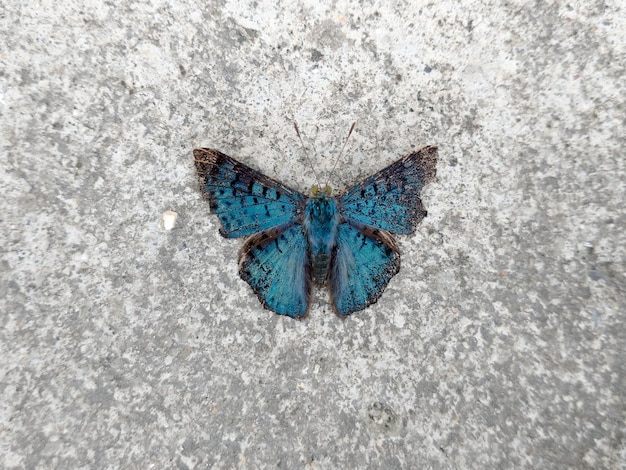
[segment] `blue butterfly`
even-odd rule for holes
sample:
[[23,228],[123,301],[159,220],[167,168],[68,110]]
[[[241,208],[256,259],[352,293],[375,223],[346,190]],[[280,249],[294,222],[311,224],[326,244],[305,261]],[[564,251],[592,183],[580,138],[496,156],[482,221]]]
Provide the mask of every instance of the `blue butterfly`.
[[392,233],[410,234],[427,214],[419,196],[424,185],[434,180],[436,173],[437,147],[428,146],[404,157],[336,197],[331,197],[331,188],[314,186],[311,198],[302,194],[214,149],[202,148],[194,150],[195,164],[202,192],[221,223],[220,234],[227,238],[248,237],[239,254],[239,274],[251,287],[264,306],[278,314],[298,319],[306,316],[310,307],[313,285],[329,287],[334,312],[342,317],[361,310],[378,300],[390,280],[400,270],[400,254]]

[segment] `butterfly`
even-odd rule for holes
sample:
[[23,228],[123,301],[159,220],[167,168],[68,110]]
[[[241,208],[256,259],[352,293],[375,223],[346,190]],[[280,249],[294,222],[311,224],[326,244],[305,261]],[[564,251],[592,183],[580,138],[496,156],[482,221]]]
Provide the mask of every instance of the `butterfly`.
[[263,305],[278,314],[296,318],[305,317],[309,310],[314,285],[329,288],[333,310],[340,318],[364,309],[379,299],[390,280],[400,270],[400,256],[397,244],[392,234],[410,234],[427,214],[419,196],[423,186],[435,179],[438,147],[427,146],[402,158],[335,197],[328,186],[313,186],[311,198],[214,149],[200,148],[194,150],[195,165],[201,190],[213,213],[217,215],[221,225],[220,234],[227,238],[247,237],[239,253],[239,274],[251,287]]

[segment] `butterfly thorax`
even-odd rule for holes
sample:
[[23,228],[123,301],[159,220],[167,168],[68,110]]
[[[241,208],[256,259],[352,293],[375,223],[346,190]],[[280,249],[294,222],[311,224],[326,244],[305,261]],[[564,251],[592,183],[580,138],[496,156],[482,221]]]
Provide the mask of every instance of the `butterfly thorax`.
[[304,225],[308,239],[309,254],[313,271],[313,276],[316,283],[321,286],[325,285],[327,280],[332,251],[335,247],[337,234],[337,228],[339,221],[339,215],[336,200],[325,195],[319,195],[308,199],[306,206],[305,213]]

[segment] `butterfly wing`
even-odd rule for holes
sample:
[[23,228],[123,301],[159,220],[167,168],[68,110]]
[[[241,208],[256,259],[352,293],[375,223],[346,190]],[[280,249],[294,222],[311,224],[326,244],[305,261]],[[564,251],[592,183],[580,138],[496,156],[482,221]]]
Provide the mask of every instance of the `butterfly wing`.
[[294,225],[285,230],[269,230],[250,237],[243,246],[240,255],[240,276],[251,286],[263,305],[278,314],[298,318],[304,317],[308,312],[312,287],[310,264],[308,256],[308,243],[302,225]]
[[280,314],[297,318],[305,316],[308,310],[312,285],[308,258],[307,241],[301,224],[307,197],[216,150],[202,148],[194,150],[195,164],[202,192],[210,204],[212,212],[218,215],[221,225],[220,233],[227,238],[250,236],[240,251],[240,275],[252,288],[264,306]]
[[285,228],[301,221],[306,199],[304,195],[278,182],[216,150],[204,148],[194,150],[195,164],[202,192],[210,204],[210,208],[218,217],[222,226],[220,232],[224,237],[231,238],[247,236],[279,226]]
[[437,148],[433,146],[428,146],[406,156],[356,185],[339,197],[339,205],[342,216],[350,223],[355,226],[366,226],[388,231],[394,233],[406,234],[413,233],[418,223],[425,217],[427,213],[419,196],[422,188],[434,179],[436,172]]
[[360,310],[377,301],[390,280],[400,270],[400,256],[394,239],[388,232],[367,228],[360,230],[346,223],[338,225],[337,240],[331,265],[330,278],[330,288],[333,307],[336,313],[341,316],[345,316]]
[[330,285],[333,307],[338,315],[343,316],[363,309],[377,301],[391,279],[400,270],[400,254],[391,233],[412,233],[417,225],[427,214],[419,196],[423,186],[434,179],[436,173],[437,147],[429,146],[406,156],[351,188],[338,198],[338,204],[343,223],[338,228],[337,241],[330,274]]

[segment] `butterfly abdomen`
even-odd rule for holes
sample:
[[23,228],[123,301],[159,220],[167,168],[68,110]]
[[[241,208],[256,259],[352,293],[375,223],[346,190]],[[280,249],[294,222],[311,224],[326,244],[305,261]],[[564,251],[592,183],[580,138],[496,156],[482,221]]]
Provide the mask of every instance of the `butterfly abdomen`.
[[326,285],[331,257],[332,252],[336,244],[337,228],[339,221],[339,216],[336,199],[322,195],[310,198],[307,202],[305,212],[304,225],[308,240],[311,264],[314,280],[317,285],[322,286]]
[[327,281],[330,261],[330,256],[325,253],[320,253],[313,256],[312,259],[312,269],[313,275],[315,282],[318,286],[325,286]]

